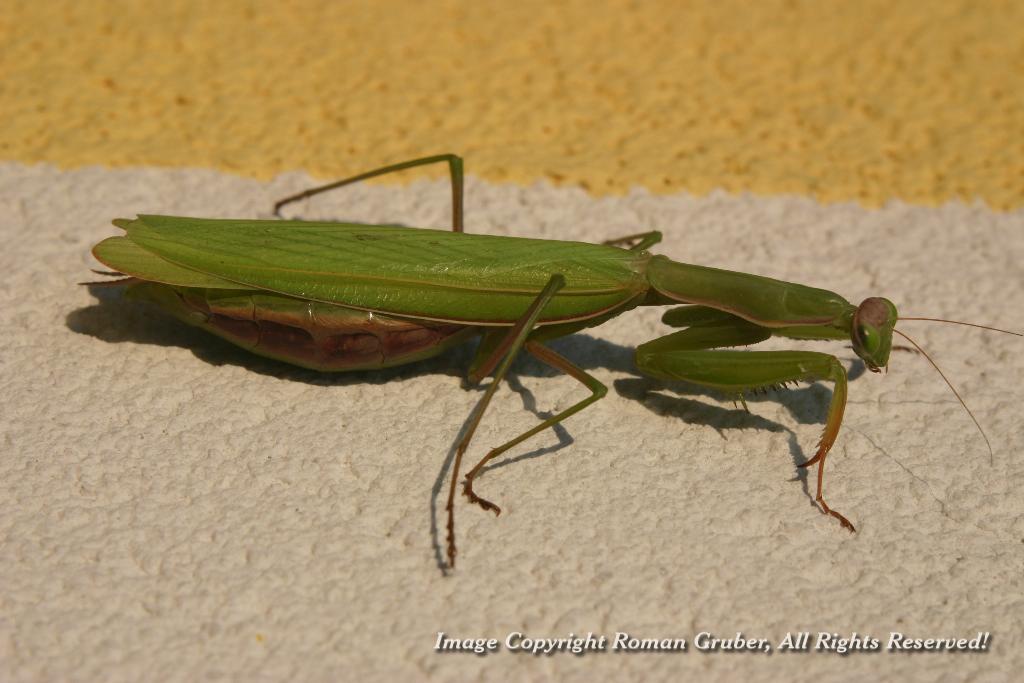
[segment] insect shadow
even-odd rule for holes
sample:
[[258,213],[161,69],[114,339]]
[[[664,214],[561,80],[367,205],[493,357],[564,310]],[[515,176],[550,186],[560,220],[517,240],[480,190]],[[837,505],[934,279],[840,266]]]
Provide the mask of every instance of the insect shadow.
[[[465,343],[438,356],[414,363],[387,368],[345,372],[320,372],[257,355],[200,329],[186,325],[149,304],[123,299],[121,288],[99,285],[88,288],[98,302],[67,313],[65,324],[70,330],[111,343],[128,343],[185,348],[200,360],[215,366],[235,365],[257,373],[285,380],[324,386],[340,386],[352,384],[381,384],[398,379],[438,374],[464,378],[475,348],[473,343]],[[587,335],[578,335],[549,344],[554,349],[572,356],[575,363],[584,368],[602,368],[633,373],[631,349]],[[553,377],[562,374],[522,353],[512,368],[518,376]],[[534,413],[536,402],[528,390],[514,379],[508,384],[515,391],[524,395],[524,407]],[[465,388],[484,389],[486,382],[474,388],[464,383]]]
[[[89,290],[98,303],[70,311],[65,322],[70,330],[112,343],[133,343],[186,348],[202,361],[215,365],[237,365],[254,372],[285,380],[324,386],[338,386],[352,384],[379,384],[426,375],[440,374],[462,379],[472,358],[473,344],[463,344],[439,356],[412,364],[375,370],[338,373],[317,372],[253,354],[204,331],[186,325],[144,303],[124,300],[119,287],[89,286]],[[701,399],[722,399],[722,393],[681,382],[664,382],[641,375],[633,366],[633,349],[584,334],[576,334],[548,342],[550,347],[584,369],[602,368],[634,376],[611,383],[618,395],[639,402],[656,414],[677,416],[688,424],[710,426],[725,438],[725,431],[736,429],[759,429],[788,432],[789,450],[795,465],[807,459],[793,431],[778,423],[743,410],[716,406]],[[831,392],[819,383],[795,389],[746,396],[750,405],[771,400],[784,406],[800,424],[823,423]],[[447,572],[439,524],[439,503],[459,444],[472,418],[472,411],[456,434],[430,491],[430,535],[437,565],[442,572]],[[506,383],[521,399],[523,408],[542,421],[553,416],[555,411],[541,410],[533,393],[520,381],[520,377],[558,377],[561,373],[522,353],[506,377]],[[565,425],[552,426],[557,442],[501,459],[481,470],[487,472],[555,453],[575,442]],[[793,481],[799,480],[810,504],[814,505],[805,470],[801,468]],[[848,370],[851,381],[866,372],[863,363],[857,359]],[[488,383],[471,386],[463,379],[463,388],[481,393]]]
[[201,329],[186,325],[149,304],[123,299],[120,287],[90,286],[89,290],[98,303],[71,311],[65,318],[66,326],[73,331],[111,343],[131,343],[188,349],[196,358],[215,366],[234,365],[256,373],[284,380],[317,385],[380,384],[396,379],[431,374],[460,375],[459,367],[446,358],[464,351],[461,347],[444,356],[426,360],[420,363],[376,370],[328,373],[307,369],[258,355],[226,341]]

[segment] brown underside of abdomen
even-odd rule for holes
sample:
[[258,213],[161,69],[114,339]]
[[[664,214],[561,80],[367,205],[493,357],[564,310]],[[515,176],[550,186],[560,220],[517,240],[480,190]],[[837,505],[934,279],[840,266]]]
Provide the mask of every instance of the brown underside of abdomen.
[[133,285],[135,297],[155,303],[189,323],[205,329],[237,345],[255,353],[312,369],[334,371],[380,368],[407,363],[433,356],[473,335],[477,329],[466,325],[405,319],[269,293],[178,288],[150,282],[141,282]]

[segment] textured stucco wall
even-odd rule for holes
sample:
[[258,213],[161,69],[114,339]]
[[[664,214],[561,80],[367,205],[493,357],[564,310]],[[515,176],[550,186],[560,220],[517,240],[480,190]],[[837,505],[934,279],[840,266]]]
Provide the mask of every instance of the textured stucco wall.
[[169,0],[137,3],[55,1],[12,4],[0,19],[0,116],[0,156],[23,161],[210,167],[261,177],[300,168],[322,177],[340,176],[396,160],[451,150],[468,155],[481,178],[521,182],[542,178],[585,187],[599,195],[640,185],[656,192],[728,190],[771,194],[786,192],[877,204],[894,197],[931,205],[953,197],[981,197],[994,207],[1009,208],[1024,203],[1024,40],[1024,4],[1016,2],[881,0],[670,2],[588,2],[409,2],[405,0],[272,2]]
[[[150,310],[73,284],[90,276],[89,245],[115,231],[107,220],[138,210],[210,216],[254,216],[304,181],[292,175],[267,186],[210,171],[86,170],[69,172],[9,165],[0,168],[4,243],[0,343],[3,347],[0,482],[0,665],[3,679],[166,680],[396,676],[407,679],[665,678],[687,672],[718,680],[841,679],[870,675],[998,674],[1020,666],[1024,452],[1020,388],[1024,363],[1020,339],[925,323],[904,324],[954,379],[993,440],[994,460],[956,401],[923,359],[897,353],[886,376],[866,374],[846,348],[830,345],[853,375],[846,421],[828,468],[827,499],[860,527],[852,536],[816,510],[794,464],[812,454],[831,389],[821,383],[749,400],[750,415],[715,393],[645,379],[631,369],[631,347],[665,332],[656,309],[637,311],[554,346],[610,386],[609,397],[512,453],[519,462],[486,473],[478,488],[505,507],[500,519],[460,503],[457,516],[461,553],[455,575],[443,577],[438,562],[446,458],[479,393],[459,389],[468,349],[412,367],[347,376],[324,376],[256,359]],[[643,193],[595,201],[580,190],[470,183],[468,223],[475,232],[597,240],[655,226],[666,232],[663,254],[833,288],[853,300],[884,293],[905,311],[1024,326],[1024,215],[959,204],[930,209],[894,203],[879,211],[843,204],[825,207],[803,198],[658,197]],[[921,637],[993,632],[992,652],[981,655],[594,655],[588,656],[438,655],[432,649],[438,629],[464,637],[503,637],[511,630],[552,637],[587,631],[690,638],[702,630],[780,639],[789,629],[885,635],[899,629]],[[566,407],[586,393],[574,380],[520,361],[511,389],[501,389],[469,456],[529,427],[540,413]],[[444,225],[448,190],[438,182],[404,188],[362,187],[326,203],[324,213],[354,219]]]
[[[991,438],[994,456],[925,359],[896,353],[886,376],[868,374],[843,344],[805,346],[836,353],[853,378],[845,423],[828,465],[827,499],[860,528],[851,536],[813,507],[813,482],[796,469],[819,438],[830,388],[822,383],[749,399],[749,415],[713,392],[646,379],[631,368],[632,348],[667,331],[655,310],[638,310],[553,346],[611,388],[606,399],[510,453],[513,463],[487,472],[478,489],[504,506],[501,518],[459,504],[460,566],[450,577],[440,567],[445,476],[456,438],[480,393],[459,387],[471,349],[392,371],[327,376],[257,359],[108,290],[88,290],[91,244],[116,232],[109,220],[141,213],[250,217],[266,215],[272,201],[313,182],[417,155],[451,151],[467,156],[470,232],[592,241],[655,228],[666,233],[658,251],[687,262],[736,269],[832,289],[852,300],[883,294],[908,314],[950,317],[1024,330],[1024,216],[1021,3],[696,3],[516,3],[216,3],[75,3],[55,1],[6,7],[0,21],[0,491],[0,680],[670,680],[689,674],[707,680],[1005,679],[1023,667],[1024,447],[1021,338],[923,322],[901,325],[930,351],[960,390]],[[968,637],[991,632],[985,654],[629,655],[441,655],[432,650],[439,629],[459,637],[563,636],[588,632],[691,639],[701,631],[781,640],[787,631]],[[586,394],[577,382],[524,359],[482,423],[470,459]],[[302,209],[305,215],[428,226],[448,223],[445,182],[355,186]]]

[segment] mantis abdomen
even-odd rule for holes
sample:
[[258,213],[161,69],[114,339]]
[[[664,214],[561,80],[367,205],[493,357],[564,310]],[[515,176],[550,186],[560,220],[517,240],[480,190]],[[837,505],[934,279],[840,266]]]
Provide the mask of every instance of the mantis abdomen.
[[206,330],[253,353],[320,371],[342,371],[380,368],[403,364],[434,356],[478,333],[478,328],[459,324],[412,320],[260,291],[226,290],[179,287],[151,282],[137,281],[128,284],[128,296],[155,304],[186,323]]

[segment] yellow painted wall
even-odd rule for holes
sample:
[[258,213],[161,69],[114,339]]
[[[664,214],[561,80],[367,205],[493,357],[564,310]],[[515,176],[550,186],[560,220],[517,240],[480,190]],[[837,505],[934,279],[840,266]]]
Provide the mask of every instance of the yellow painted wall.
[[1024,2],[883,0],[651,2],[618,0],[587,1],[429,2],[382,0],[367,2],[270,2],[165,0],[150,2],[40,0],[6,3],[0,17],[0,158],[74,166],[86,164],[206,166],[259,177],[300,168],[329,179],[417,155],[451,151],[465,155],[469,172],[492,180],[526,182],[540,178],[581,185],[596,193],[619,192],[638,184],[657,192],[726,190],[810,194],[826,200],[857,199],[873,205],[894,196],[923,204],[976,196],[1003,210],[1024,205]]

